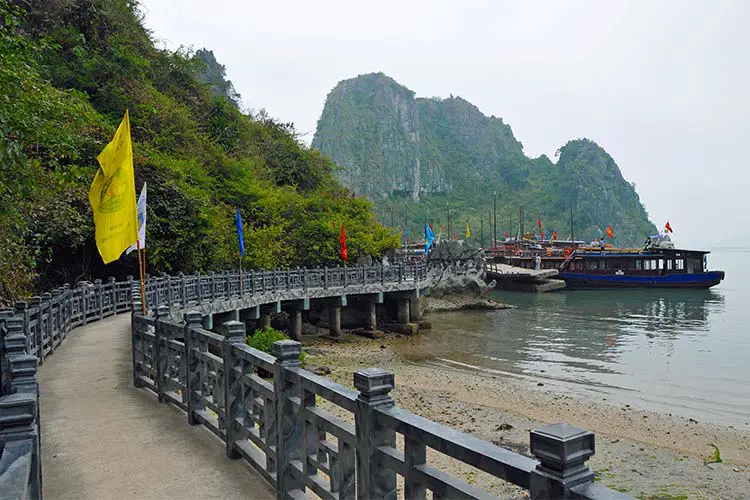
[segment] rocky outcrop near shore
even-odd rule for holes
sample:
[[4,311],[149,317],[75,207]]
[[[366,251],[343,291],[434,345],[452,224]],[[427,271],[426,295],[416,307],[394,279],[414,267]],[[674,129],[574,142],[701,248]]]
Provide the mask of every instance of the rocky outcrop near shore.
[[430,282],[430,295],[426,299],[425,312],[450,311],[465,309],[493,310],[509,308],[510,306],[489,299],[488,295],[495,287],[495,282],[485,283],[486,274],[484,270],[484,255],[482,250],[474,248],[454,242],[445,241],[435,245],[431,253],[428,268],[428,278]]

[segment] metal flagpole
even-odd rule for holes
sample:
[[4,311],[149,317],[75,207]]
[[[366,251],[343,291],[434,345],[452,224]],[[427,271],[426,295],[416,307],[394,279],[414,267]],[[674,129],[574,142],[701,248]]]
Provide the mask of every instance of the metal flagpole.
[[141,254],[140,238],[138,238],[137,243],[138,262],[140,282],[142,311],[145,316],[146,313],[146,297],[145,292],[144,273],[143,260]]

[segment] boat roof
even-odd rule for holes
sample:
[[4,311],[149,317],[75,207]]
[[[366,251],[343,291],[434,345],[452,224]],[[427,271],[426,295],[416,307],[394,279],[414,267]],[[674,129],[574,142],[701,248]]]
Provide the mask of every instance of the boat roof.
[[686,249],[672,248],[657,248],[659,247],[645,249],[643,248],[617,248],[611,247],[602,249],[597,247],[578,247],[575,252],[579,255],[621,256],[631,256],[663,253],[667,252],[672,253],[677,253],[681,252],[699,254],[709,254],[711,251],[703,250]]

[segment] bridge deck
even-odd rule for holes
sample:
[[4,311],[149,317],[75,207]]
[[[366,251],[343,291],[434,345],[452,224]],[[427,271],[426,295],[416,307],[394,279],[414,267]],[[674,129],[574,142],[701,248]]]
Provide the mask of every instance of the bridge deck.
[[253,498],[274,498],[275,494],[264,480],[240,461],[231,461],[225,457],[223,444],[210,433],[187,424],[184,413],[171,406],[157,404],[155,395],[133,388],[130,340],[130,314],[124,314],[74,330],[60,347],[40,368],[41,404],[41,434],[44,494],[46,499],[99,499],[132,498],[147,499],[186,498],[216,499]]

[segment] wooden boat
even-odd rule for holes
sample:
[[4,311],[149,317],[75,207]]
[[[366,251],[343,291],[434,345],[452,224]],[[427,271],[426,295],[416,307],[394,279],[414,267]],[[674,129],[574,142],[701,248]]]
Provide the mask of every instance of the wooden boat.
[[540,269],[555,268],[559,270],[559,278],[565,281],[568,288],[578,289],[583,288],[709,288],[718,284],[725,278],[725,272],[717,270],[707,270],[707,256],[710,251],[675,249],[668,235],[660,234],[648,238],[643,249],[624,249],[602,244],[576,247],[570,246],[562,250],[540,244],[516,248],[505,253],[502,260],[514,266]]

